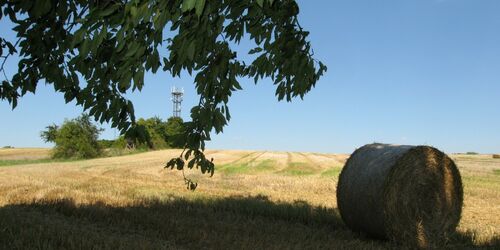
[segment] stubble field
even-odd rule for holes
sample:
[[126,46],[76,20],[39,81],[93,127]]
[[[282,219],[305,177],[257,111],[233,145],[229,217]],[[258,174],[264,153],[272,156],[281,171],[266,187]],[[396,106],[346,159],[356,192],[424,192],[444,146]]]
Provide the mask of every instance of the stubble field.
[[[181,152],[177,150],[164,150],[124,156],[80,161],[54,162],[46,159],[48,151],[35,153],[26,149],[0,149],[0,249],[50,249],[54,248],[73,249],[326,249],[383,249],[400,247],[388,242],[373,240],[361,234],[352,232],[344,225],[338,213],[335,194],[338,176],[349,155],[287,152],[245,151],[207,151],[209,157],[213,157],[216,163],[216,173],[212,178],[198,174],[199,170],[187,171],[185,176],[199,182],[198,188],[193,192],[186,189],[181,172],[162,168],[165,162]],[[460,169],[464,185],[464,208],[458,231],[447,244],[450,249],[500,248],[500,159],[494,159],[489,155],[451,155]]]

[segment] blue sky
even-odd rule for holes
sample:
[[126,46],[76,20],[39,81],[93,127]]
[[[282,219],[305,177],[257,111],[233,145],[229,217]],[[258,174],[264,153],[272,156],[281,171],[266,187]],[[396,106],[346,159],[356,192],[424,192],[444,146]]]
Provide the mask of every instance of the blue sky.
[[[500,0],[376,0],[313,1],[299,0],[301,25],[309,31],[316,58],[328,65],[328,71],[313,90],[303,100],[297,99],[291,103],[277,102],[271,80],[265,80],[256,85],[250,80],[242,80],[243,91],[236,92],[229,102],[232,118],[223,134],[215,135],[206,147],[213,149],[246,149],[319,152],[350,152],[365,144],[375,142],[431,145],[450,153],[473,151],[485,153],[500,152],[500,14]],[[36,95],[27,95],[21,99],[18,107],[13,112],[5,101],[0,102],[0,146],[9,145],[20,147],[51,147],[39,138],[39,132],[51,123],[60,123],[66,118],[77,117],[83,110],[73,103],[65,104],[62,94],[54,92],[52,87],[40,83]],[[166,119],[172,112],[169,90],[172,85],[185,88],[182,117],[189,120],[189,110],[198,100],[192,82],[193,78],[188,75],[173,79],[164,73],[146,75],[146,85],[142,92],[130,94],[138,117],[151,117],[157,115]],[[102,138],[112,138],[118,133],[105,124]],[[8,24],[1,20],[0,33],[10,36]],[[15,60],[7,65],[8,73],[17,70]],[[237,50],[241,56],[249,45],[244,43]]]

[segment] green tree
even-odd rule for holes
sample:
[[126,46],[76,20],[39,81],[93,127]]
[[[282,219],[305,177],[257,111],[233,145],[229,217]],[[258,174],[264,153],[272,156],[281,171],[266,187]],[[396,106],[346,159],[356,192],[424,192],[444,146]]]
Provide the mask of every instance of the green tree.
[[139,119],[136,124],[142,125],[140,124],[144,125],[150,137],[151,142],[154,149],[168,148],[169,146],[166,140],[166,123],[163,121],[158,117],[153,117],[145,120],[143,119]]
[[59,127],[56,125],[48,126],[46,131],[41,131],[41,137],[47,142],[55,142],[55,146],[53,150],[53,158],[93,158],[101,155],[102,151],[98,141],[98,136],[102,130],[92,123],[88,114],[82,114],[82,115],[74,119],[64,121],[64,123]]
[[154,117],[146,119],[142,118],[138,119],[135,126],[138,126],[129,132],[127,137],[125,138],[134,143],[137,147],[145,147],[153,149],[172,148],[180,148],[184,147],[186,142],[185,137],[185,126],[181,117],[171,117],[165,122],[160,119],[162,118]]
[[167,120],[166,125],[165,131],[166,138],[165,138],[168,143],[169,146],[173,148],[182,148],[186,145],[186,140],[185,136],[186,130],[183,120],[179,117],[171,117]]
[[[142,128],[134,125],[135,121],[133,103],[124,97],[125,93],[143,89],[145,72],[155,73],[160,69],[174,76],[180,76],[182,70],[194,76],[194,84],[200,98],[198,104],[191,109],[191,121],[186,122],[186,148],[179,157],[166,164],[170,168],[184,169],[184,160],[192,158],[186,166],[199,167],[203,173],[213,173],[215,167],[204,155],[205,141],[210,140],[210,132],[220,133],[230,119],[228,101],[233,92],[242,89],[239,81],[243,78],[253,78],[256,83],[263,78],[271,78],[275,85],[277,99],[291,101],[293,97],[302,97],[311,89],[326,70],[326,66],[313,58],[311,46],[307,38],[309,33],[300,26],[298,19],[299,7],[294,0],[225,0],[217,1],[195,0],[132,0],[128,1],[106,0],[102,1],[60,0],[42,1],[20,0],[16,1],[0,0],[0,18],[8,18],[15,25],[13,29],[18,39],[13,41],[0,37],[0,56],[3,60],[0,70],[6,75],[0,86],[0,99],[6,100],[16,107],[19,97],[29,92],[35,93],[38,83],[42,81],[53,86],[55,90],[64,94],[66,102],[75,101],[99,122],[109,121],[123,133],[140,134],[140,132],[126,132]],[[248,52],[253,60],[244,62],[234,49],[243,38],[254,42],[255,47]],[[19,58],[18,71],[10,79],[5,73],[4,63],[13,53]]]
[[166,140],[166,123],[162,121],[159,117],[153,117],[146,119],[142,118],[138,119],[133,130],[131,130],[126,136],[127,140],[135,142],[136,146],[149,148],[154,149],[168,148],[169,146]]
[[42,131],[40,135],[44,142],[55,142],[56,135],[59,128],[60,127],[55,124],[47,126],[45,131]]
[[136,123],[126,132],[125,131],[124,138],[126,142],[126,147],[129,148],[143,147],[152,148],[154,147],[149,133],[145,125]]

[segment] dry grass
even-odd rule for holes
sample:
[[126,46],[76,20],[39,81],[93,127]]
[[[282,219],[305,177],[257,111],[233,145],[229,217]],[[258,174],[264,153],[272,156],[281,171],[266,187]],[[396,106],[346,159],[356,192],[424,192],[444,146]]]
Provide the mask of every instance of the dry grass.
[[[175,150],[165,150],[140,154],[73,162],[54,162],[0,167],[0,248],[122,249],[190,249],[194,248],[225,249],[297,249],[342,248],[374,249],[399,248],[387,242],[372,240],[347,229],[339,217],[335,197],[338,174],[347,156],[328,154],[245,151],[208,151],[219,167],[214,177],[202,176],[196,171],[187,171],[186,176],[200,182],[196,192],[185,190],[181,172],[161,169],[165,161],[180,152]],[[464,208],[458,234],[447,244],[451,248],[473,248],[487,245],[500,246],[500,175],[494,173],[500,170],[500,162],[488,156],[453,156],[463,175],[464,189]]]
[[46,148],[0,148],[0,160],[35,160],[46,159],[50,157],[50,149]]

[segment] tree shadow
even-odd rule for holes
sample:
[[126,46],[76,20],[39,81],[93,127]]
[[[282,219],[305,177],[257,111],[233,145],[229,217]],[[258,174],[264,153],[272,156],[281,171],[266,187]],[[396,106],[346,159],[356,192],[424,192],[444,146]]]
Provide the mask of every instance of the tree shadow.
[[[289,203],[271,201],[265,196],[253,196],[249,197],[235,196],[224,198],[201,198],[187,199],[175,196],[168,196],[161,199],[143,199],[133,205],[113,206],[100,202],[89,204],[76,204],[72,199],[46,200],[0,207],[0,248],[5,249],[183,249],[352,249],[400,249],[389,242],[370,239],[362,234],[352,232],[343,224],[337,209],[315,206],[303,201]],[[457,234],[449,245],[450,249],[500,247],[500,238],[496,238],[482,245],[474,245],[474,234]]]

